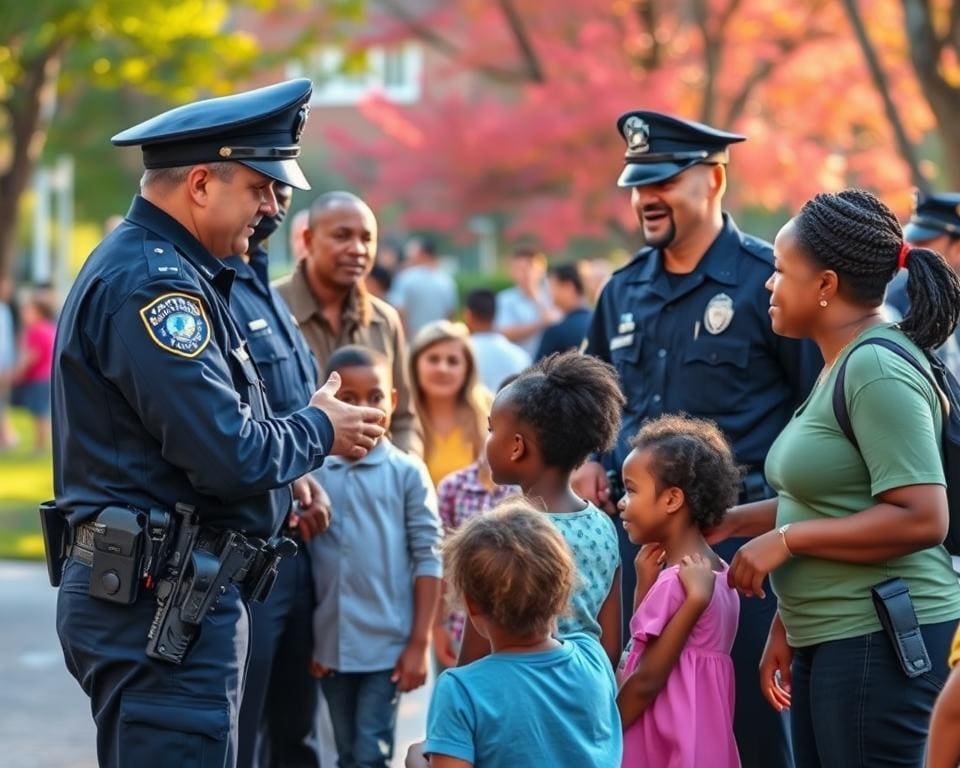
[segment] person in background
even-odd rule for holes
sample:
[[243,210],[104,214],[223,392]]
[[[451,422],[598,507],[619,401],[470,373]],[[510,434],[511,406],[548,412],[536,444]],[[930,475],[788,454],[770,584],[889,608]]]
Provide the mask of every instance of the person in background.
[[402,319],[408,336],[413,337],[427,324],[436,320],[452,319],[458,304],[456,283],[439,263],[436,244],[430,237],[414,237],[407,244],[407,267],[395,275],[388,298],[389,302],[396,308]]
[[[926,195],[917,191],[915,199],[914,212],[904,228],[904,240],[915,246],[940,253],[954,272],[960,273],[960,193],[937,193]],[[907,293],[908,270],[902,269],[894,278],[887,289],[885,299],[885,309],[890,319],[899,320],[908,314],[910,302]],[[936,352],[956,377],[960,377],[960,331],[955,330]]]
[[543,334],[535,359],[539,360],[553,353],[579,348],[584,339],[591,320],[592,311],[588,305],[585,293],[585,266],[578,262],[551,266],[548,270],[548,282],[552,303],[563,315],[563,319],[547,328]]
[[496,295],[490,289],[475,289],[466,294],[464,320],[471,333],[471,342],[474,351],[479,379],[490,392],[496,392],[507,378],[515,375],[531,364],[531,358],[525,350],[510,341],[501,333],[493,329],[496,306]]
[[334,350],[349,344],[358,344],[382,352],[391,363],[393,381],[398,393],[398,403],[391,422],[391,442],[400,449],[418,456],[423,452],[421,429],[412,398],[408,374],[405,364],[406,340],[396,309],[367,293],[364,279],[373,267],[377,250],[377,221],[371,209],[363,200],[349,192],[333,191],[320,195],[310,206],[310,228],[304,233],[309,254],[289,276],[276,282],[276,288],[288,306],[316,359],[318,370],[323,370]]
[[294,266],[298,264],[309,255],[309,250],[306,244],[305,233],[309,228],[309,222],[310,214],[308,209],[303,209],[298,211],[290,218],[289,229],[289,256],[291,261]]
[[442,320],[426,325],[412,340],[409,363],[412,392],[423,426],[425,451],[424,457],[435,484],[452,472],[468,466],[478,458],[483,450],[487,431],[487,419],[492,398],[490,392],[480,384],[468,329],[464,324]]
[[596,304],[603,289],[612,276],[614,269],[614,265],[610,258],[602,256],[589,259],[586,263],[586,282],[585,287],[587,300],[592,307]]
[[11,304],[12,294],[12,280],[9,276],[0,278],[0,451],[15,447],[17,439],[9,414],[11,387],[10,381],[17,357],[17,335],[14,320],[14,312]]
[[33,289],[26,292],[20,303],[21,336],[17,361],[8,375],[10,384],[17,388],[17,402],[32,416],[34,431],[34,449],[38,454],[47,451],[50,446],[51,377],[56,327],[56,307],[52,300],[52,291]]
[[[441,594],[442,566],[440,556],[441,529],[433,484],[422,461],[397,449],[383,437],[368,455],[358,461],[329,459],[316,475],[329,494],[334,514],[329,532],[310,540],[317,604],[314,614],[314,648],[310,671],[319,681],[329,708],[341,768],[388,768],[392,756],[399,695],[423,686],[427,676],[430,633]],[[346,403],[384,410],[388,422],[398,397],[391,380],[391,365],[381,353],[358,346],[343,346],[328,360],[328,371],[338,373],[342,384],[336,396]]]
[[509,340],[523,348],[532,359],[536,353],[544,330],[561,318],[551,301],[545,281],[547,258],[542,252],[528,246],[518,246],[511,251],[508,264],[509,270],[514,286],[498,292],[495,320],[495,328]]
[[365,283],[367,291],[370,295],[386,302],[392,285],[393,277],[389,270],[377,263],[372,268],[369,274],[365,279]]

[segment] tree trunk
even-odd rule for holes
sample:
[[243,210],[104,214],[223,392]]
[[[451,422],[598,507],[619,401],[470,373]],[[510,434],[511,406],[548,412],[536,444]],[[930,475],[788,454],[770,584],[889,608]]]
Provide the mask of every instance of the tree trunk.
[[954,0],[951,12],[951,27],[945,39],[938,39],[934,29],[928,4],[922,0],[903,0],[907,33],[911,60],[921,86],[923,94],[936,118],[938,132],[944,150],[944,169],[951,189],[960,190],[960,89],[949,84],[940,73],[938,64],[943,45],[950,45],[956,50],[958,46],[955,33],[958,0]]
[[879,58],[868,35],[865,24],[857,6],[856,0],[844,0],[844,6],[858,42],[865,58],[872,80],[882,100],[885,113],[894,135],[896,146],[903,160],[907,163],[913,185],[925,192],[930,190],[930,182],[921,171],[916,151],[906,132],[895,103],[892,98],[890,85],[880,63]]
[[62,40],[40,54],[28,65],[25,61],[23,78],[14,88],[14,93],[2,106],[8,113],[10,125],[10,164],[0,178],[0,278],[11,274],[15,252],[19,202],[30,180],[34,167],[42,152],[46,138],[47,125],[44,124],[45,108],[53,97],[64,47]]

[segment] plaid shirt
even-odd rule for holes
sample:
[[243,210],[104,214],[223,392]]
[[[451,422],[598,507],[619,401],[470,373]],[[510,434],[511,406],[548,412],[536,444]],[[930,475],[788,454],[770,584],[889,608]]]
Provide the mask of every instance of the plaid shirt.
[[[520,494],[522,490],[515,486],[494,486],[491,491],[481,482],[479,476],[480,462],[476,461],[465,468],[447,475],[437,486],[438,510],[445,534],[450,534],[471,518],[494,507],[501,501],[510,496]],[[466,616],[462,611],[450,609],[443,623],[457,641],[461,639]]]

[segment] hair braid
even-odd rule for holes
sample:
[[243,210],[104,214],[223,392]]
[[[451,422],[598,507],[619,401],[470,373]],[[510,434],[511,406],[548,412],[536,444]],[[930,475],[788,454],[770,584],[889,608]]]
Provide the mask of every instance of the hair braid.
[[[840,279],[841,289],[851,300],[874,306],[882,302],[886,285],[898,273],[900,252],[904,241],[899,223],[892,211],[874,195],[863,190],[851,189],[835,194],[821,193],[806,203],[795,220],[800,245],[813,260],[824,267],[835,271]],[[900,326],[920,348],[930,349],[941,345],[954,329],[960,316],[960,279],[939,255],[927,249],[911,249],[909,253],[907,292],[912,307]]]

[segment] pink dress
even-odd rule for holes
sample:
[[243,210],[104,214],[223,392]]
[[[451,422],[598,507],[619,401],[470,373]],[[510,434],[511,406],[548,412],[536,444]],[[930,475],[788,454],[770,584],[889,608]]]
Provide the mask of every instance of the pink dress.
[[[725,564],[723,570],[715,573],[716,582],[713,597],[692,631],[665,685],[652,704],[624,734],[623,767],[630,768],[738,768],[740,764],[733,732],[734,674],[730,652],[736,632],[739,614],[739,599],[735,590],[727,585]],[[658,637],[686,598],[677,567],[665,568],[642,601],[630,623],[632,639],[618,674],[620,685],[634,671],[650,638]]]

